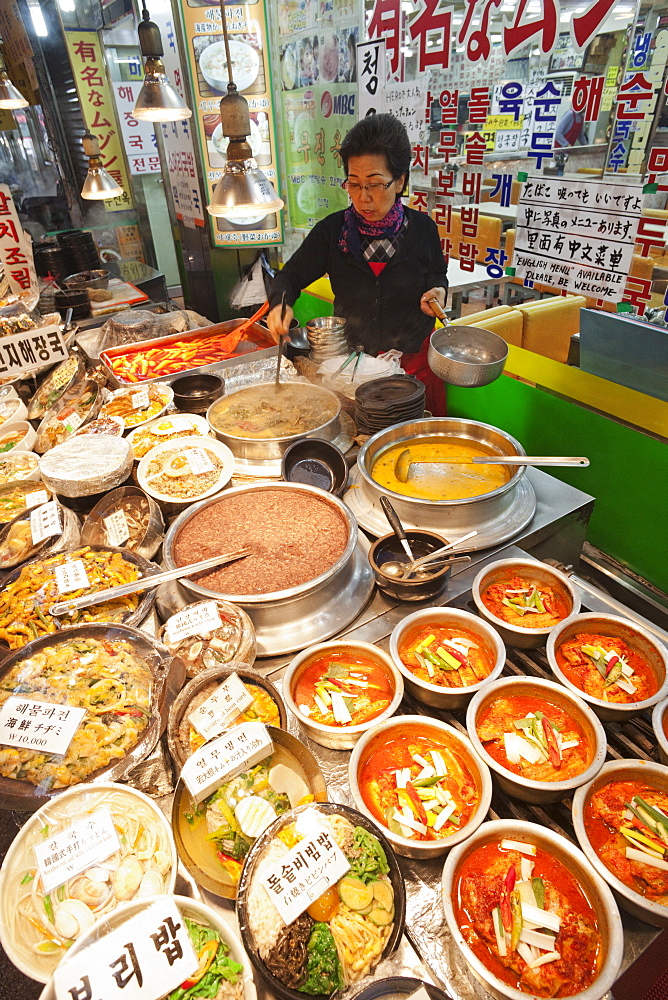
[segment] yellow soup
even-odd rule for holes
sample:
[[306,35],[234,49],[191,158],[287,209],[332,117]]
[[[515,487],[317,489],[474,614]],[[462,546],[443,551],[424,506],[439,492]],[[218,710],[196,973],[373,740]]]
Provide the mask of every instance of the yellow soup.
[[[510,475],[507,466],[448,463],[451,459],[461,457],[476,457],[496,454],[489,449],[468,440],[453,438],[424,438],[398,444],[384,452],[375,462],[372,469],[372,477],[380,486],[402,495],[429,500],[457,500],[485,494],[497,489],[509,481]],[[396,465],[400,455],[408,450],[410,454],[411,469],[406,482],[396,476]],[[436,467],[428,469],[419,468],[426,463]]]

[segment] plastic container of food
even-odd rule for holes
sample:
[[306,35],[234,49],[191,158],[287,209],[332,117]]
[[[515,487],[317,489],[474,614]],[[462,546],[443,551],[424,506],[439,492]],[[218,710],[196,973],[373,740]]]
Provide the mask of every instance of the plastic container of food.
[[[137,472],[138,484],[152,497],[165,503],[180,505],[188,505],[217,493],[229,482],[234,470],[234,456],[228,447],[215,439],[193,439],[189,437],[174,439],[154,447],[141,459]],[[193,472],[193,466],[201,471]]]
[[[172,642],[170,635],[170,626],[171,618],[166,621],[161,631],[161,640],[173,654],[179,656],[185,664],[188,677],[195,677],[202,672],[214,667],[223,667],[232,661],[244,663],[248,667],[252,666],[256,657],[256,643],[255,630],[250,618],[242,608],[223,600],[215,601],[222,625],[212,631],[200,632]],[[186,605],[179,610],[191,612],[211,602],[197,601]]]
[[48,374],[36,391],[28,406],[28,420],[41,420],[46,414],[83,375],[85,371],[85,366],[82,358],[77,355],[72,355],[62,362]]
[[21,420],[12,423],[7,422],[0,426],[0,456],[9,452],[31,452],[36,442],[36,432],[27,420]]
[[213,436],[210,426],[204,418],[195,414],[171,414],[150,421],[129,434],[128,438],[136,460],[141,460],[152,448],[175,438],[182,438],[191,436],[209,437]]
[[102,400],[102,388],[98,379],[92,376],[82,380],[74,385],[45,415],[39,425],[35,442],[35,451],[41,454],[65,442],[73,433],[98,414]]
[[27,408],[21,399],[17,397],[12,399],[0,400],[0,428],[6,423],[13,423],[27,419]]
[[[132,429],[144,424],[161,415],[173,401],[173,391],[167,383],[156,382],[148,386],[134,386],[114,391],[101,409],[101,416],[116,416],[123,418],[126,429]],[[148,395],[148,403],[145,401]]]
[[[101,914],[110,915],[128,899],[173,892],[178,860],[169,822],[155,802],[142,792],[126,785],[105,782],[93,785],[79,785],[64,791],[54,800],[41,807],[20,829],[6,854],[0,873],[0,938],[6,954],[18,969],[30,978],[46,983],[59,963],[80,940]],[[52,895],[43,893],[36,868],[33,848],[85,819],[97,809],[108,810],[117,831],[132,846],[139,837],[146,850],[131,849],[113,853],[101,861],[98,867],[70,878]],[[107,873],[103,881],[90,877]]]
[[0,486],[0,523],[7,523],[28,509],[46,502],[52,498],[52,492],[43,482],[32,480],[15,480]]
[[84,544],[120,546],[136,553],[147,559],[151,559],[157,551],[164,536],[164,524],[159,505],[138,487],[126,486],[113,490],[97,503],[84,522],[81,537]]
[[4,455],[0,455],[0,486],[19,481],[36,481],[40,479],[39,462],[39,456],[33,452],[28,451],[16,452],[11,451]]
[[123,435],[125,427],[124,422],[120,417],[98,417],[83,426],[74,432],[73,437],[77,437],[87,435],[109,435],[119,437]]
[[75,548],[80,542],[81,527],[77,514],[58,503],[59,519],[61,530],[57,533],[35,541],[32,531],[31,519],[32,509],[25,510],[7,524],[0,528],[0,570],[6,571],[14,568],[39,555],[43,557],[71,548]]
[[[242,774],[226,782],[196,806],[183,780],[177,784],[172,811],[172,826],[180,859],[198,884],[224,898],[234,899],[245,856],[258,835],[238,807],[241,800],[252,796],[268,804],[263,809],[264,829],[287,810],[296,806],[308,796],[314,796],[310,801],[324,802],[327,794],[325,782],[316,758],[296,737],[284,730],[269,725],[267,729],[273,745],[272,753]],[[209,834],[226,826],[226,832],[217,840]]]

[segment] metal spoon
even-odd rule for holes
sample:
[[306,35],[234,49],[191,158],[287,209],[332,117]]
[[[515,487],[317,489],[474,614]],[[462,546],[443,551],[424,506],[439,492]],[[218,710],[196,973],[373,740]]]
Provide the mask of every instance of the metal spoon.
[[[405,571],[412,564],[395,561],[389,561],[379,566],[380,572],[392,578],[405,578]],[[418,571],[413,575],[413,580],[425,579],[434,575],[444,567],[439,565],[441,560],[430,565],[426,569],[423,567],[418,567]],[[467,555],[457,556],[443,557],[442,563],[451,566],[458,564],[471,563],[471,557]],[[434,568],[438,565],[439,569]]]
[[443,553],[450,550],[465,541],[477,535],[477,531],[473,530],[460,538],[414,561],[406,574],[407,579],[417,568],[430,563]]
[[389,499],[384,495],[380,497],[380,504],[391,528],[411,561],[414,562],[415,558],[406,537],[406,533],[400,520]]

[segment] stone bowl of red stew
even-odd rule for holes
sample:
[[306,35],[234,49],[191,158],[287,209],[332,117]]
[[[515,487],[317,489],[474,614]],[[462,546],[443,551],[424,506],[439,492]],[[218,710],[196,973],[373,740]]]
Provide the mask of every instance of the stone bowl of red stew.
[[655,706],[652,712],[652,723],[654,732],[658,745],[660,761],[665,765],[668,765],[668,698]]
[[579,612],[581,603],[579,593],[569,578],[558,570],[537,560],[506,559],[497,561],[483,568],[474,579],[472,586],[472,597],[481,616],[496,629],[507,644],[519,648],[536,648],[544,643],[551,630],[568,617]]
[[585,613],[569,617],[550,634],[546,646],[548,661],[556,679],[588,703],[602,721],[624,721],[642,713],[668,696],[668,650],[644,628],[618,616],[595,613]]
[[352,749],[364,732],[392,716],[400,706],[404,690],[403,678],[388,654],[370,643],[358,641],[332,640],[309,647],[295,656],[288,666],[284,677],[283,696],[287,706],[298,720],[308,736],[320,745],[335,749]]
[[459,609],[441,607],[423,609],[407,616],[393,630],[390,640],[390,653],[396,666],[401,672],[409,692],[420,702],[431,707],[450,710],[466,706],[476,692],[498,678],[505,664],[505,646],[494,629],[475,615]]
[[488,767],[476,755],[468,739],[447,723],[417,715],[395,717],[375,726],[361,737],[354,749],[349,762],[349,786],[356,807],[379,826],[398,854],[414,858],[429,859],[440,856],[472,834],[484,820],[491,802],[492,785]]
[[[516,820],[501,820],[485,823],[466,841],[454,848],[446,859],[442,877],[442,898],[446,921],[460,955],[452,956],[456,974],[473,975],[498,1000],[524,1000],[538,996],[576,997],[580,1000],[599,1000],[611,989],[618,975],[623,955],[623,931],[619,911],[609,888],[576,846],[544,826]],[[512,929],[519,929],[518,913],[532,928],[522,926],[519,940],[513,940]],[[550,931],[557,936],[551,943]]]
[[663,821],[664,814],[668,814],[668,767],[640,759],[622,759],[607,762],[594,780],[576,791],[572,808],[573,823],[579,844],[594,870],[606,880],[619,904],[623,909],[642,920],[658,927],[668,927],[668,865],[661,856],[663,836],[656,832],[660,829],[668,836]]
[[579,786],[591,781],[603,766],[607,750],[606,736],[602,724],[581,699],[556,683],[538,678],[505,677],[477,692],[467,710],[467,728],[474,750],[493,772],[494,779],[502,791],[514,798],[534,803],[555,802],[568,796]]

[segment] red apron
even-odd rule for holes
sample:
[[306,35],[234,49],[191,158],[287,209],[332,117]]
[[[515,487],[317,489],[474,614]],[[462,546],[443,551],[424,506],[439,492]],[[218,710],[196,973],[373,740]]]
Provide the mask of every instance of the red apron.
[[415,353],[403,353],[399,363],[406,373],[414,376],[425,385],[426,393],[425,407],[435,416],[447,416],[445,384],[438,376],[433,373],[428,364],[427,357],[430,337],[426,337],[420,350]]

